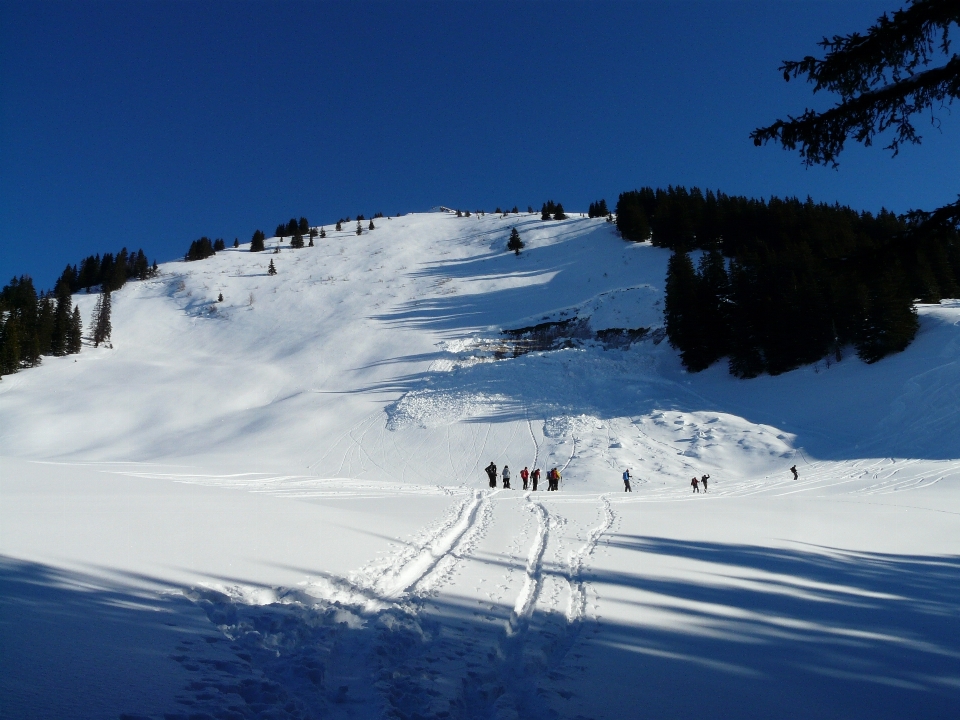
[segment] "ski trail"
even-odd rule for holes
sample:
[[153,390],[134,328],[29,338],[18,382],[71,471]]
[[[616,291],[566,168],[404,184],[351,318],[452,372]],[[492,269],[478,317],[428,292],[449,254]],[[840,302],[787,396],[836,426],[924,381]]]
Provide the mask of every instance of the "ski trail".
[[542,563],[548,540],[548,515],[544,506],[538,501],[532,501],[528,493],[527,498],[529,503],[528,508],[537,516],[537,529],[528,557],[526,566],[524,584],[518,596],[512,613],[507,625],[507,635],[514,635],[522,629],[532,614],[543,582]]
[[532,463],[530,467],[536,469],[539,456],[540,445],[537,441],[533,429],[532,424],[528,416],[526,421],[529,433],[534,444],[535,450],[535,456]]
[[378,595],[386,599],[396,599],[409,591],[430,573],[444,557],[451,553],[460,540],[474,526],[485,498],[494,493],[486,495],[481,490],[475,490],[472,498],[464,502],[452,518],[443,524],[420,548],[413,558],[399,567],[384,573],[374,586]]
[[340,444],[350,433],[365,422],[371,416],[367,416],[345,431],[330,445],[329,445],[327,450],[321,454],[319,458],[310,463],[307,467],[307,469],[311,469],[315,466],[323,462]]
[[583,620],[585,614],[586,600],[586,587],[581,578],[584,562],[593,552],[599,540],[610,528],[615,520],[615,515],[608,498],[603,494],[599,497],[602,507],[602,519],[599,525],[590,531],[583,546],[569,556],[569,573],[567,579],[570,588],[569,605],[566,615],[568,623],[575,623]]
[[492,506],[490,498],[499,491],[485,493],[481,491],[475,491],[481,496],[480,503],[473,513],[473,519],[469,527],[460,536],[451,548],[413,587],[413,593],[422,598],[428,593],[435,591],[445,580],[449,579],[461,561],[472,551],[479,534],[490,525],[492,518]]

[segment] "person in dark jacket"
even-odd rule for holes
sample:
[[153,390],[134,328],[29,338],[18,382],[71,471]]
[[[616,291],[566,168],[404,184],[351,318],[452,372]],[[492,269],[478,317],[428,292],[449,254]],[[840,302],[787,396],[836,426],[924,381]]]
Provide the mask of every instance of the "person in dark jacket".
[[497,487],[497,466],[492,462],[485,468],[485,472],[487,473],[489,481],[489,487],[493,488]]
[[532,491],[537,491],[541,472],[539,468],[535,468],[531,475],[532,487]]
[[697,493],[699,493],[699,482],[698,477],[694,476],[691,481],[692,492]]
[[790,468],[790,470],[793,474],[794,480],[798,480],[799,479],[798,472],[796,468],[796,464]]
[[705,493],[707,492],[708,482],[710,475],[706,474],[701,477],[701,482],[703,486],[703,492]]
[[631,487],[630,482],[631,477],[629,469],[626,469],[623,474],[622,478],[625,486],[624,491],[627,492],[633,492]]

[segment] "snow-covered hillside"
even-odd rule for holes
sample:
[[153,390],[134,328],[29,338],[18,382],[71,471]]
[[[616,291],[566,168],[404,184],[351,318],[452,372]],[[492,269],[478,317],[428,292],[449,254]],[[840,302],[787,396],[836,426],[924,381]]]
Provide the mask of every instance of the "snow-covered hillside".
[[[960,704],[960,624],[955,605],[960,583],[960,301],[920,307],[921,333],[907,351],[868,367],[853,357],[776,376],[737,381],[721,364],[695,376],[684,372],[662,333],[663,282],[669,251],[620,240],[609,223],[583,218],[542,222],[537,215],[468,217],[439,212],[378,219],[375,231],[331,231],[312,248],[251,253],[245,245],[196,263],[166,263],[154,280],[130,283],[114,295],[113,346],[45,362],[0,382],[1,711],[8,717],[654,717],[946,717]],[[562,470],[561,492],[523,492],[518,474],[523,467]],[[488,489],[483,469],[490,462],[513,469],[513,489]],[[504,249],[512,226],[527,245],[518,257]],[[690,477],[710,474],[708,494],[692,494]],[[633,494],[623,494],[623,469],[635,475]],[[85,322],[96,297],[79,295]]]

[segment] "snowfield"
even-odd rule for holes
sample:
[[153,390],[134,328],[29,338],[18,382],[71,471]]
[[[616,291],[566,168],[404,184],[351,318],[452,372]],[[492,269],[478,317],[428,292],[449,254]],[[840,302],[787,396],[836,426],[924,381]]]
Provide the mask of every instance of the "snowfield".
[[[0,383],[0,716],[14,718],[954,718],[960,701],[960,300],[919,307],[921,332],[906,352],[866,366],[849,351],[841,362],[743,382],[720,364],[700,374],[685,373],[661,330],[666,250],[622,241],[606,221],[582,218],[544,222],[536,215],[470,217],[436,212],[375,220],[376,230],[333,232],[310,248],[250,253],[245,245],[201,262],[162,264],[159,278],[130,283],[114,295],[113,348],[85,346],[80,355],[49,359]],[[518,474],[522,467],[562,470],[561,492],[524,492]],[[490,461],[512,468],[513,489],[489,489],[483,469]],[[527,245],[518,258],[504,248],[514,225]],[[708,493],[692,494],[690,477],[710,474]],[[80,295],[87,326],[96,295]],[[623,493],[623,469],[633,473],[633,493]]]

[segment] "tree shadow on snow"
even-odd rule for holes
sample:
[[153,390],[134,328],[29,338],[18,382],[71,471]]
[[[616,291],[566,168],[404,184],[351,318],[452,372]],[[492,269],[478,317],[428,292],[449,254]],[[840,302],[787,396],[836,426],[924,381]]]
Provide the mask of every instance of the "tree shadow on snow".
[[[552,575],[559,583],[587,584],[588,613],[616,612],[630,621],[595,618],[570,622],[562,611],[538,612],[517,619],[508,600],[489,602],[437,593],[376,610],[308,596],[303,589],[277,589],[261,604],[239,601],[221,592],[190,587],[160,596],[128,582],[102,579],[8,558],[0,562],[3,711],[9,717],[160,718],[426,718],[557,717],[932,718],[950,717],[960,702],[960,625],[957,621],[956,593],[960,585],[960,558],[859,553],[828,548],[790,549],[613,534],[599,541],[613,552],[627,552],[629,572],[589,568],[572,578],[568,569],[544,565],[537,570],[541,589]],[[700,562],[690,574],[664,576],[657,561]],[[515,566],[514,559],[486,557],[483,562]],[[338,580],[344,593],[351,593],[350,581]]]

